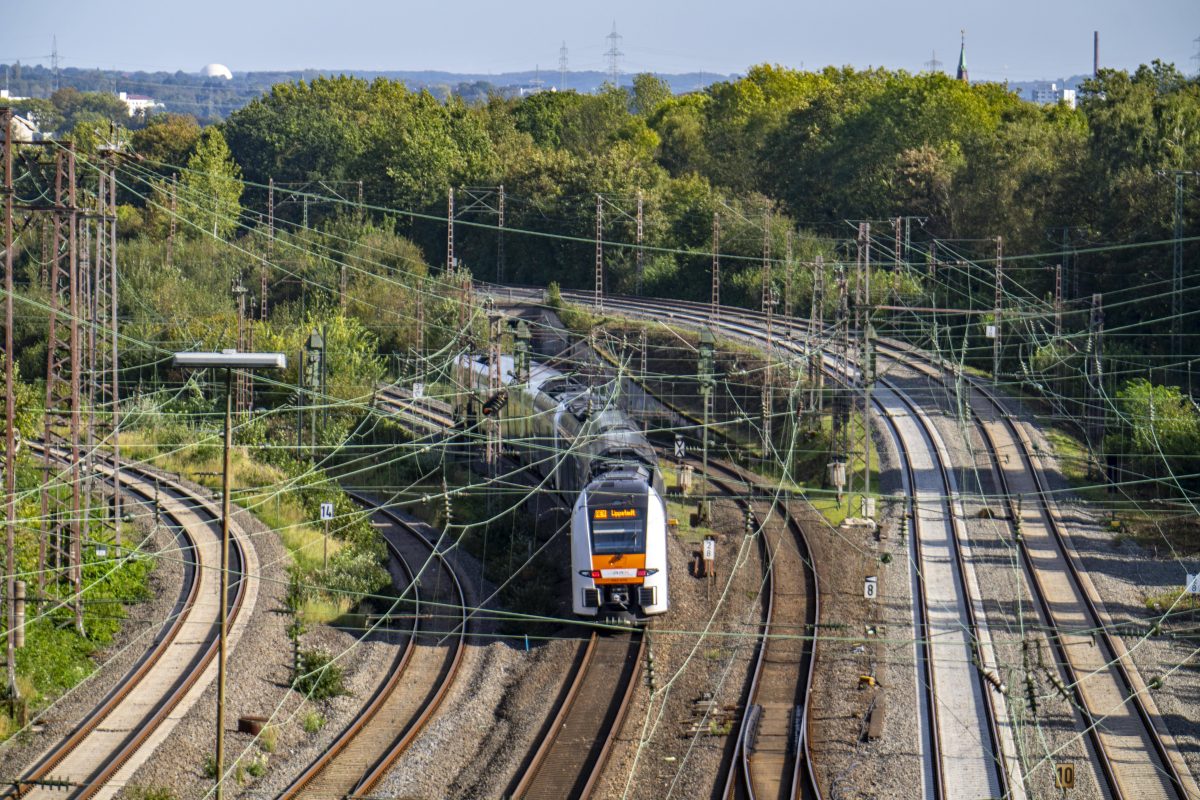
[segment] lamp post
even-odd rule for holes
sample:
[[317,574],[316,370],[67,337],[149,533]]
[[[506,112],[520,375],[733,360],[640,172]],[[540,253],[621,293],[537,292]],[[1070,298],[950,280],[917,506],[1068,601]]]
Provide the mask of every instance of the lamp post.
[[229,573],[230,511],[231,506],[230,493],[232,430],[232,378],[234,370],[272,369],[277,370],[286,368],[286,355],[279,353],[241,353],[231,349],[218,352],[181,352],[174,355],[173,366],[187,369],[225,369],[225,401],[222,495],[220,593],[217,720],[216,725],[216,798],[223,799],[224,731]]
[[699,341],[698,376],[703,406],[703,424],[701,433],[703,473],[704,486],[698,511],[698,520],[702,525],[710,522],[710,508],[707,493],[707,483],[709,475],[708,456],[709,430],[715,367],[714,361],[715,351],[715,338],[710,328],[704,328],[700,334]]

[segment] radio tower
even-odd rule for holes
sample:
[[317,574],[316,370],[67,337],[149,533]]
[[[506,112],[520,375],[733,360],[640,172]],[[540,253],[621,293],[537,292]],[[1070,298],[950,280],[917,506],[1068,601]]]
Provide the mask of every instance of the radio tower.
[[612,31],[606,38],[609,43],[609,48],[605,54],[609,65],[608,69],[609,81],[615,86],[617,85],[619,73],[619,58],[624,55],[619,49],[622,38],[617,32],[616,25],[614,19]]
[[1197,45],[1197,52],[1192,56],[1192,60],[1196,62],[1197,68],[1196,75],[1200,78],[1200,37],[1198,37],[1192,41]]
[[54,90],[57,91],[60,87],[60,58],[58,52],[56,34],[52,38],[51,68],[53,75],[53,82]]
[[940,73],[943,62],[937,59],[936,50],[934,50],[931,55],[931,59],[923,63],[927,71],[931,74]]
[[565,90],[565,76],[568,64],[568,50],[564,40],[560,48],[558,64],[560,72],[560,83],[558,88],[560,92]]

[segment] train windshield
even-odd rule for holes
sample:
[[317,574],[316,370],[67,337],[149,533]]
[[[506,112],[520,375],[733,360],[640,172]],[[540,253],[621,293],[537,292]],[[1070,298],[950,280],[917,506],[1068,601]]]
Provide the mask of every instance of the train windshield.
[[[638,517],[625,519],[592,520],[592,553],[597,554],[624,554],[645,552],[645,521],[640,514]],[[606,511],[599,508],[595,513]]]
[[648,508],[647,503],[647,488],[644,482],[645,473],[625,468],[625,474],[612,473],[611,479],[603,479],[588,487],[587,496],[588,512],[592,541],[592,554],[628,554],[645,552]]

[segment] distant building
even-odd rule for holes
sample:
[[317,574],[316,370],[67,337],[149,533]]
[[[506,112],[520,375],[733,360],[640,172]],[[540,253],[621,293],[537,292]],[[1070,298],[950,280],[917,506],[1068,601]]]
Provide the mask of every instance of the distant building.
[[129,117],[143,116],[157,108],[164,108],[163,104],[157,102],[152,98],[143,95],[131,94],[124,92],[118,92],[118,98],[126,104],[128,111]]
[[0,89],[0,100],[11,102],[15,102],[30,99],[26,97],[16,96],[11,95],[9,89]]
[[232,80],[232,74],[228,67],[222,64],[216,63],[211,63],[204,66],[200,72],[201,76],[207,78],[221,78],[227,80]]
[[42,138],[39,130],[36,124],[25,118],[14,114],[11,121],[10,130],[12,134],[12,140],[15,142],[31,142],[39,140]]
[[1076,90],[1063,87],[1059,89],[1056,83],[1050,83],[1048,87],[1035,87],[1030,90],[1031,98],[1033,102],[1044,105],[1055,105],[1062,102],[1072,109],[1076,109]]
[[545,92],[557,93],[557,87],[547,87],[543,84],[530,83],[530,84],[513,86],[508,88],[515,97],[524,97]]

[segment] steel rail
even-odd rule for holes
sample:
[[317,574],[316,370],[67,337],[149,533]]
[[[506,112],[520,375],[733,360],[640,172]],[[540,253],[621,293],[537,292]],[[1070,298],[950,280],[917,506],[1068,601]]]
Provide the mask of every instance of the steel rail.
[[[407,530],[436,556],[443,569],[451,578],[459,606],[459,616],[454,629],[446,635],[453,638],[453,654],[435,693],[403,735],[359,782],[352,793],[356,796],[368,795],[384,777],[387,771],[411,744],[425,727],[440,706],[458,674],[466,648],[466,641],[469,634],[469,612],[466,595],[457,572],[437,547],[414,526],[407,522],[390,509],[376,505],[377,511],[398,526]],[[357,499],[370,501],[357,494],[350,494]]]
[[[384,537],[384,542],[402,573],[407,576],[407,587],[412,593],[413,624],[403,648],[399,648],[382,682],[362,709],[324,752],[301,773],[279,796],[284,799],[303,796],[312,783],[327,771],[328,767],[343,753],[362,730],[372,722],[402,678],[415,650],[417,637],[420,627],[420,608],[421,600],[418,582],[407,561],[391,541]],[[356,501],[368,507],[376,505],[352,494]]]
[[[668,319],[674,319],[687,324],[706,324],[729,330],[755,340],[761,340],[763,333],[758,327],[760,321],[752,315],[734,310],[715,321],[711,319],[709,307],[682,301],[645,301],[638,298],[609,298],[611,311],[627,306],[645,312],[658,311],[660,316],[663,307],[679,309],[680,313],[668,311]],[[1005,760],[1001,752],[997,718],[986,686],[977,674],[975,679],[985,700],[987,734],[992,744],[989,751],[998,768],[997,775],[1001,786],[1009,786],[1007,771],[1003,767]],[[852,385],[857,377],[850,371],[850,364],[824,363],[823,370]],[[934,777],[936,791],[945,793],[946,789],[945,774],[939,771]],[[965,593],[965,573],[957,543],[954,549],[958,557],[960,584]],[[798,349],[796,344],[782,336],[776,347],[782,349]],[[930,445],[936,462],[942,462],[931,439]],[[975,625],[972,603],[968,602],[966,606]],[[975,627],[971,627],[972,640],[976,640]],[[941,728],[937,723],[938,716],[933,716],[934,727]],[[874,404],[878,410],[883,410],[877,398]],[[928,606],[922,614],[928,621]],[[933,763],[940,764],[940,759],[934,759]],[[783,325],[784,331],[790,326]],[[943,479],[948,480],[944,471]]]
[[[1016,424],[999,398],[978,380],[935,358],[902,344],[884,341],[881,348],[896,354],[894,360],[914,368],[913,362],[922,362],[938,376],[943,373],[956,377],[961,375],[967,385],[985,399],[1001,422],[1034,484],[1039,513],[1065,565],[1073,588],[1082,599],[1092,630],[1097,632],[1106,652],[1106,659],[1116,670],[1139,719],[1146,737],[1175,795],[1182,798],[1191,796],[1184,776],[1161,736],[1148,709],[1127,664],[1123,646],[1119,648],[1087,587],[1059,521],[1049,505],[1047,488],[1041,468],[1034,463],[1031,444]],[[1092,751],[1098,759],[1102,777],[1113,797],[1127,797],[1135,787],[1124,787],[1102,735],[1104,720],[1091,712],[1080,676],[1060,635],[1048,635],[1047,639],[1055,652],[1057,665],[1064,678],[1081,716]],[[1056,616],[1038,568],[1018,527],[1020,511],[1011,491],[999,454],[1001,447],[977,410],[971,405],[971,417],[985,444],[1009,512],[1009,521],[1018,545],[1024,570],[1042,621],[1049,631],[1057,630]]]
[[[1062,558],[1074,589],[1082,599],[1089,622],[1103,644],[1133,706],[1145,736],[1174,794],[1179,797],[1189,797],[1189,786],[1195,783],[1185,777],[1171,751],[1166,745],[1142,696],[1144,683],[1132,676],[1123,645],[1119,646],[1110,632],[1084,580],[1059,522],[1049,505],[1044,476],[1033,460],[1032,448],[999,399],[979,381],[939,359],[923,353],[908,345],[878,339],[874,341],[881,358],[886,351],[894,361],[912,367],[914,362],[923,362],[939,373],[962,377],[969,387],[984,397],[1002,421],[1035,485],[1040,514]],[[1101,724],[1088,709],[1068,656],[1057,636],[1051,636],[1071,678],[1072,692],[1083,713],[1089,739],[1100,760],[1102,774],[1114,797],[1124,797],[1134,789],[1121,787],[1110,755],[1100,735]],[[1036,570],[1023,540],[1020,544],[1023,565],[1040,611],[1049,615],[1051,611]],[[806,333],[811,330],[811,323],[797,319],[776,319],[781,328]],[[978,413],[972,408],[972,419],[986,441],[996,445]],[[738,309],[729,309],[726,315],[753,323],[753,313]],[[679,300],[675,305],[702,313],[708,306]],[[996,450],[994,446],[990,450],[998,476],[1003,477]],[[1007,502],[1013,509],[1011,497],[1006,489]],[[1017,516],[1010,514],[1015,529]],[[639,299],[633,299],[633,305],[639,305]]]
[[585,798],[590,796],[602,772],[631,700],[640,673],[645,647],[645,636],[642,630],[636,629],[627,633],[612,635],[593,633],[567,694],[528,766],[509,794],[515,799],[536,798]]
[[[982,677],[987,661],[978,634],[982,627],[975,613],[976,598],[972,594],[967,578],[968,566],[963,555],[961,521],[952,504],[955,490],[950,477],[950,470],[937,443],[930,422],[911,399],[887,379],[879,378],[878,382],[892,391],[920,427],[930,446],[929,451],[934,457],[943,490],[942,506],[947,522],[962,599],[962,609],[967,618],[970,643],[977,668],[975,680],[984,696],[989,698],[984,704],[992,745],[992,752],[1002,797],[1011,797],[1013,790],[1008,772],[1004,766],[1006,761],[1001,743],[1000,723],[990,697],[988,683]],[[919,537],[917,530],[921,523],[916,506],[916,479],[908,449],[893,420],[877,399],[878,409],[896,435],[911,485],[908,501],[913,512],[910,517],[914,526],[913,541],[917,541]],[[945,768],[942,764],[938,777],[939,798],[949,796]],[[924,558],[918,546],[919,572],[924,583]],[[927,620],[928,610],[923,592],[922,605]],[[936,691],[932,701],[937,704]]]
[[932,628],[926,596],[922,549],[917,545],[919,519],[915,500],[916,478],[909,454],[898,429],[891,415],[883,413],[882,418],[898,446],[906,488],[906,516],[913,524],[911,539],[916,567],[910,574],[917,585],[914,593],[914,606],[918,619],[918,644],[921,654],[921,661],[918,666],[923,690],[921,700],[931,722],[928,731],[926,746],[930,748],[930,776],[933,782],[931,789],[934,797],[941,798],[945,796],[945,782],[940,744],[939,705],[937,701],[936,678],[934,669]]
[[[17,783],[16,796],[25,797],[38,792],[36,785],[27,791],[21,785],[46,780],[62,762],[86,743],[88,736],[128,698],[138,690],[140,683],[176,639],[180,630],[188,621],[199,587],[201,570],[208,569],[216,571],[220,568],[196,562],[193,568],[193,585],[189,590],[185,613],[177,616],[175,622],[153,650],[137,662],[133,670],[67,738],[49,752]],[[144,743],[195,684],[216,655],[218,644],[215,638],[181,678],[172,683],[169,693],[156,699],[151,705],[151,711],[134,731],[119,744],[119,749],[106,757],[100,769],[81,779],[71,797],[88,798],[99,792]],[[199,515],[208,517],[210,525],[220,523],[220,513],[211,502],[188,489],[178,482],[127,462],[121,462],[121,480],[126,487],[146,499],[153,499],[148,489],[137,489],[136,483],[153,483],[160,488],[167,487],[179,502],[190,504]],[[245,558],[241,534],[233,530],[231,568],[237,575],[234,599],[230,606],[230,623],[236,619],[241,609],[245,594],[244,568]],[[196,542],[188,533],[188,549],[196,554],[200,552]],[[169,517],[179,520],[175,514],[168,513]]]
[[[819,584],[804,529],[783,502],[776,502],[769,487],[761,486],[753,476],[738,467],[710,458],[709,470],[723,473],[730,479],[746,486],[750,497],[741,499],[733,486],[724,480],[709,476],[708,482],[746,508],[751,508],[753,498],[772,501],[794,540],[803,568],[806,597],[805,626],[810,633],[795,664],[803,685],[795,687],[789,700],[793,708],[802,708],[799,719],[794,721],[793,730],[798,731],[799,737],[789,741],[792,758],[791,774],[780,775],[780,784],[788,787],[788,798],[820,798],[821,794],[816,780],[808,731],[811,691],[815,670],[815,652],[817,627],[820,617]],[[757,796],[752,779],[755,768],[746,747],[754,744],[750,739],[749,708],[761,705],[761,677],[766,663],[779,663],[779,657],[771,658],[772,625],[774,617],[776,587],[789,576],[777,576],[775,572],[776,556],[771,552],[765,537],[760,537],[767,565],[768,603],[752,674],[752,679],[731,765],[722,797],[735,797],[740,767],[741,787],[752,800]],[[797,706],[795,700],[802,700],[802,706]]]

